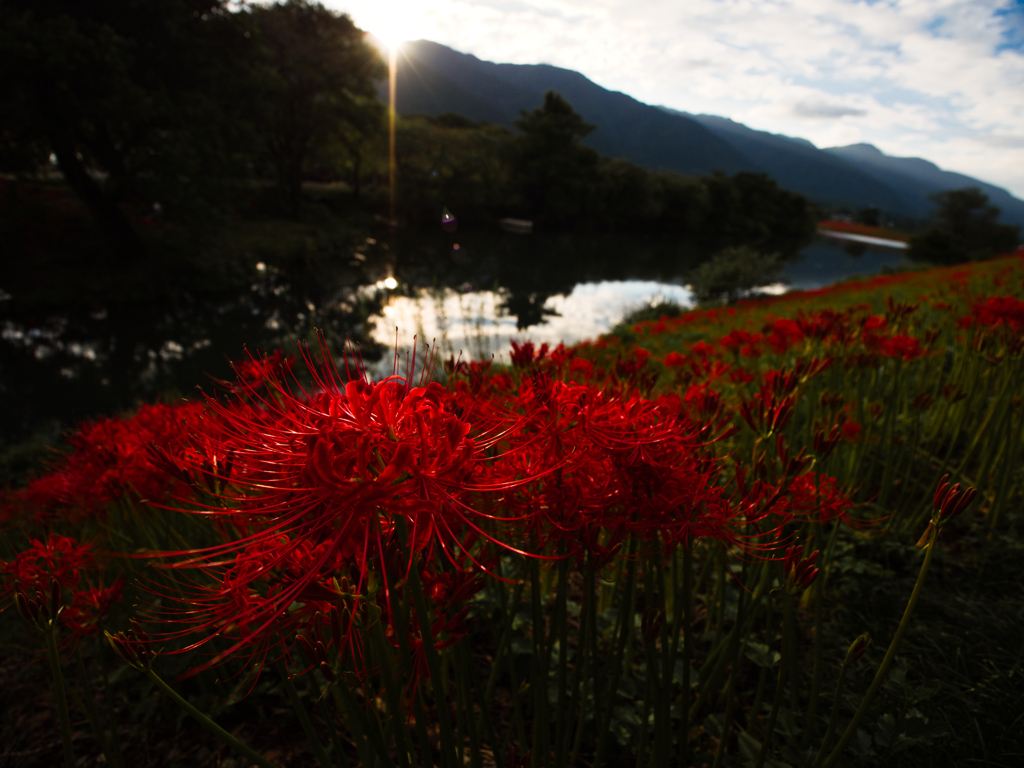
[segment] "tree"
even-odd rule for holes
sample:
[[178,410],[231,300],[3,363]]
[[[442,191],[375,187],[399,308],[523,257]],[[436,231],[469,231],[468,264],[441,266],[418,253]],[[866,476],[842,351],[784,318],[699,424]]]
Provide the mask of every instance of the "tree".
[[800,194],[779,188],[776,182],[765,174],[741,172],[729,177],[717,172],[703,180],[707,195],[706,217],[701,224],[701,238],[709,248],[748,245],[761,252],[777,252],[787,257],[795,254],[813,239],[815,230],[813,208],[807,199]]
[[385,76],[384,64],[379,52],[364,39],[364,33],[356,27],[349,16],[332,12],[321,5],[300,0],[290,0],[283,4],[253,7],[252,14],[264,52],[267,78],[261,127],[269,155],[293,216],[297,216],[303,179],[314,156],[328,156],[330,145],[342,144],[354,154],[357,178],[361,161],[361,137],[380,129],[384,110],[376,97],[374,80]]
[[929,197],[937,205],[933,213],[934,223],[922,232],[911,237],[909,243],[909,256],[915,260],[947,265],[968,261],[986,260],[1015,249],[1019,240],[1020,226],[998,224],[1000,209],[988,203],[988,198],[977,186],[963,189],[941,192]]
[[243,86],[249,41],[243,17],[228,11],[227,0],[111,0],[102,3],[77,0],[0,0],[0,127],[4,148],[0,155],[8,167],[23,169],[52,154],[66,181],[97,221],[115,257],[123,263],[139,259],[145,250],[122,205],[130,201],[149,206],[160,198],[166,211],[171,200],[186,201],[200,198],[209,178],[223,174],[249,143],[242,109],[250,92]]
[[520,189],[530,213],[534,218],[558,222],[573,218],[586,209],[589,193],[594,187],[599,156],[596,151],[582,145],[581,140],[594,130],[595,126],[586,123],[583,119],[562,96],[553,91],[547,91],[541,107],[530,112],[523,110],[515,124],[521,132],[514,150],[514,167]]
[[694,296],[701,302],[720,300],[730,303],[756,289],[777,280],[783,262],[777,253],[763,254],[747,246],[737,246],[724,249],[698,267],[689,277],[690,288]]

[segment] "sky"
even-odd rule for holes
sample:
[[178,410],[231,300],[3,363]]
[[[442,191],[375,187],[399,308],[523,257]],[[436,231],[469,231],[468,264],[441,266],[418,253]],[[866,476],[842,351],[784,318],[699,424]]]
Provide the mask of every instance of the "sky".
[[358,26],[386,40],[432,40],[491,62],[525,64],[545,63],[578,71],[600,85],[654,105],[727,117],[757,129],[808,139],[820,148],[870,142],[889,155],[923,157],[941,166],[1002,186],[1024,199],[1024,0],[485,0],[323,0],[327,6],[350,14]]

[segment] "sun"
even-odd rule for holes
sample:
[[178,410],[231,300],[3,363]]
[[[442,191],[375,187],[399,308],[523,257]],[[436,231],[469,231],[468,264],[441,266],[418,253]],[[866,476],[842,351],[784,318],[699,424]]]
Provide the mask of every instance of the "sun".
[[403,43],[413,38],[413,32],[409,24],[402,19],[392,15],[371,26],[369,32],[388,50],[396,50]]

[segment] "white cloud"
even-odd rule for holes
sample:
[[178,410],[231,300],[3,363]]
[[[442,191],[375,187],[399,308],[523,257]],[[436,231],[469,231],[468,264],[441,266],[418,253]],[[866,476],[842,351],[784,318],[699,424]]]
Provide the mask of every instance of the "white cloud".
[[370,31],[397,30],[403,37],[430,39],[494,62],[548,63],[579,71],[606,88],[622,91],[648,103],[731,117],[755,128],[807,138],[819,146],[868,141],[890,154],[923,156],[943,166],[1002,185],[1024,198],[1024,146],[1017,140],[1024,113],[1024,10],[1011,0],[690,0],[683,5],[674,0],[328,0],[328,6],[349,12],[360,26]]

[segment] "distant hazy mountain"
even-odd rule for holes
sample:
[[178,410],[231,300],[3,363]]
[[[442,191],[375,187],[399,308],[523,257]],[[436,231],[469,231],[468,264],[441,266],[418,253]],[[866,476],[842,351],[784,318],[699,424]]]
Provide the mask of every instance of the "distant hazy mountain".
[[404,44],[399,58],[397,104],[398,113],[435,115],[453,111],[475,120],[486,120],[511,127],[522,109],[531,110],[541,106],[545,91],[552,89],[562,94],[586,121],[598,126],[585,143],[607,156],[624,157],[644,167],[691,173],[731,172],[761,169],[744,155],[696,121],[654,108],[625,95],[602,88],[576,72],[547,65],[494,64],[426,40]]
[[1024,203],[1005,190],[960,174],[944,171],[924,159],[888,157],[867,143],[821,150],[805,140],[754,130],[723,117],[691,114],[644,104],[622,93],[605,90],[577,72],[546,65],[495,64],[426,40],[404,44],[399,59],[397,105],[398,113],[435,115],[450,112],[511,127],[521,111],[540,107],[545,90],[559,91],[588,122],[598,127],[584,142],[608,157],[621,157],[652,170],[671,170],[686,174],[747,171],[768,173],[784,188],[800,192],[816,202],[853,208],[876,207],[887,213],[921,217],[933,207],[927,196],[934,192],[978,185],[1003,212],[1002,221],[1024,225]]
[[[856,144],[851,146],[827,148],[823,151],[858,167],[881,182],[902,190],[910,200],[926,201],[927,196],[936,192],[972,186],[977,186],[989,197],[991,202],[1002,209],[1004,221],[1024,225],[1024,203],[1004,189],[958,173],[942,170],[932,162],[919,158],[903,158],[887,156],[871,144]],[[927,205],[922,205],[920,211],[923,215],[929,210]]]

